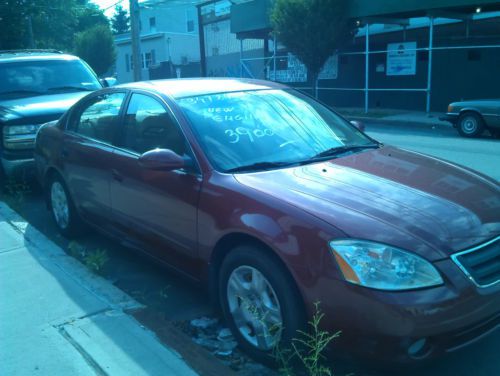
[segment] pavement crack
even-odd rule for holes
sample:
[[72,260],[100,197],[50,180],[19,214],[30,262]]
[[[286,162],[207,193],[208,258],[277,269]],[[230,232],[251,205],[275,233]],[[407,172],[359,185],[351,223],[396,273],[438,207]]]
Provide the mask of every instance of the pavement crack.
[[58,330],[62,337],[66,339],[76,350],[83,358],[88,365],[93,369],[96,375],[101,376],[109,376],[104,370],[92,357],[89,353],[85,351],[85,349],[74,340],[65,329],[62,325]]
[[99,310],[98,310],[79,317],[70,319],[66,321],[53,325],[52,326],[57,329],[59,330],[65,326],[70,325],[76,322],[87,318],[91,318],[95,316],[97,316],[103,313],[105,313],[109,311],[115,311],[115,309],[104,308]]

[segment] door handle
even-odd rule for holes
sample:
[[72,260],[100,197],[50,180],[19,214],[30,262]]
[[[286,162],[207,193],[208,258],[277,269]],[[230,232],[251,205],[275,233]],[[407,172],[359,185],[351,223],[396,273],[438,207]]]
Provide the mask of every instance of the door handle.
[[123,180],[123,176],[116,170],[114,169],[110,172],[112,172],[113,179],[114,179],[119,182],[122,182]]

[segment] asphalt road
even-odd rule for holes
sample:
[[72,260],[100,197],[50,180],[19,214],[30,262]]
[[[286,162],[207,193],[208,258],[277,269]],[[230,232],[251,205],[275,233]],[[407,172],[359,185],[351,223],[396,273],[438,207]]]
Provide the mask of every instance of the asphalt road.
[[427,125],[422,125],[421,127],[411,126],[402,126],[390,125],[378,122],[365,122],[366,132],[374,138],[384,143],[416,151],[460,164],[478,171],[490,176],[500,182],[500,140],[486,136],[482,138],[474,138],[472,139],[460,137],[455,129],[450,126],[434,127]]
[[[77,242],[88,251],[99,249],[106,250],[109,259],[102,274],[116,285],[147,306],[148,319],[143,322],[158,334],[164,332],[165,326],[177,321],[188,320],[212,313],[211,312],[205,292],[198,286],[192,284],[159,266],[145,257],[125,248],[94,232],[89,232]],[[476,169],[500,181],[500,141],[488,138],[478,139],[464,139],[459,137],[453,129],[447,127],[438,129],[427,126],[416,127],[412,126],[398,127],[381,123],[365,122],[367,133],[382,142],[442,158]],[[452,354],[430,364],[417,369],[393,370],[395,375],[415,376],[419,375],[440,376],[487,376],[500,375],[500,359],[497,354],[500,347],[500,329],[494,334],[483,339],[463,350]],[[58,244],[67,250],[69,242],[59,235],[46,210],[40,190],[32,186],[30,191],[16,202],[17,209],[24,218]],[[369,371],[353,362],[335,361],[332,366],[336,375],[346,374],[387,376],[387,371]],[[218,374],[207,366],[208,371],[201,374]],[[168,336],[162,336],[168,343]]]

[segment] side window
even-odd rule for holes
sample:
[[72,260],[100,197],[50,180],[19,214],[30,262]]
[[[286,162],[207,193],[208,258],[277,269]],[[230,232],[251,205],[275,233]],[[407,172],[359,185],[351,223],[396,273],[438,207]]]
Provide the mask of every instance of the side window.
[[85,108],[75,117],[71,125],[71,129],[77,133],[103,142],[112,143],[116,121],[119,115],[120,109],[126,95],[125,93],[112,93],[98,96],[93,98],[91,102],[86,104]]
[[186,154],[186,141],[176,122],[165,109],[160,102],[153,98],[142,94],[133,94],[128,107],[124,123],[124,127],[122,131],[121,146],[126,149],[136,152],[140,154],[158,148],[169,149],[180,155]]

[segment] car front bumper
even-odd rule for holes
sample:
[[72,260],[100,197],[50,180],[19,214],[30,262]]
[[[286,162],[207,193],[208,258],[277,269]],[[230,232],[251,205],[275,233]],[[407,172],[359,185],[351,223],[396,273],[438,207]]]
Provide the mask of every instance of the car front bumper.
[[34,177],[35,170],[35,166],[33,154],[33,150],[22,151],[16,152],[12,152],[4,150],[0,150],[0,161],[3,171],[7,178],[12,177],[17,177],[30,178]]
[[440,119],[438,120],[445,121],[452,123],[455,126],[457,122],[459,115],[458,113],[448,113],[444,115],[438,118]]
[[487,288],[475,287],[450,259],[436,263],[445,276],[445,284],[438,287],[412,291],[386,292],[364,288],[341,281],[331,281],[320,288],[328,291],[329,299],[322,298],[320,308],[325,314],[324,328],[331,332],[342,331],[341,336],[335,342],[334,347],[360,357],[381,362],[398,363],[408,363],[430,359],[460,349],[473,343],[485,336],[500,329],[500,283]]

